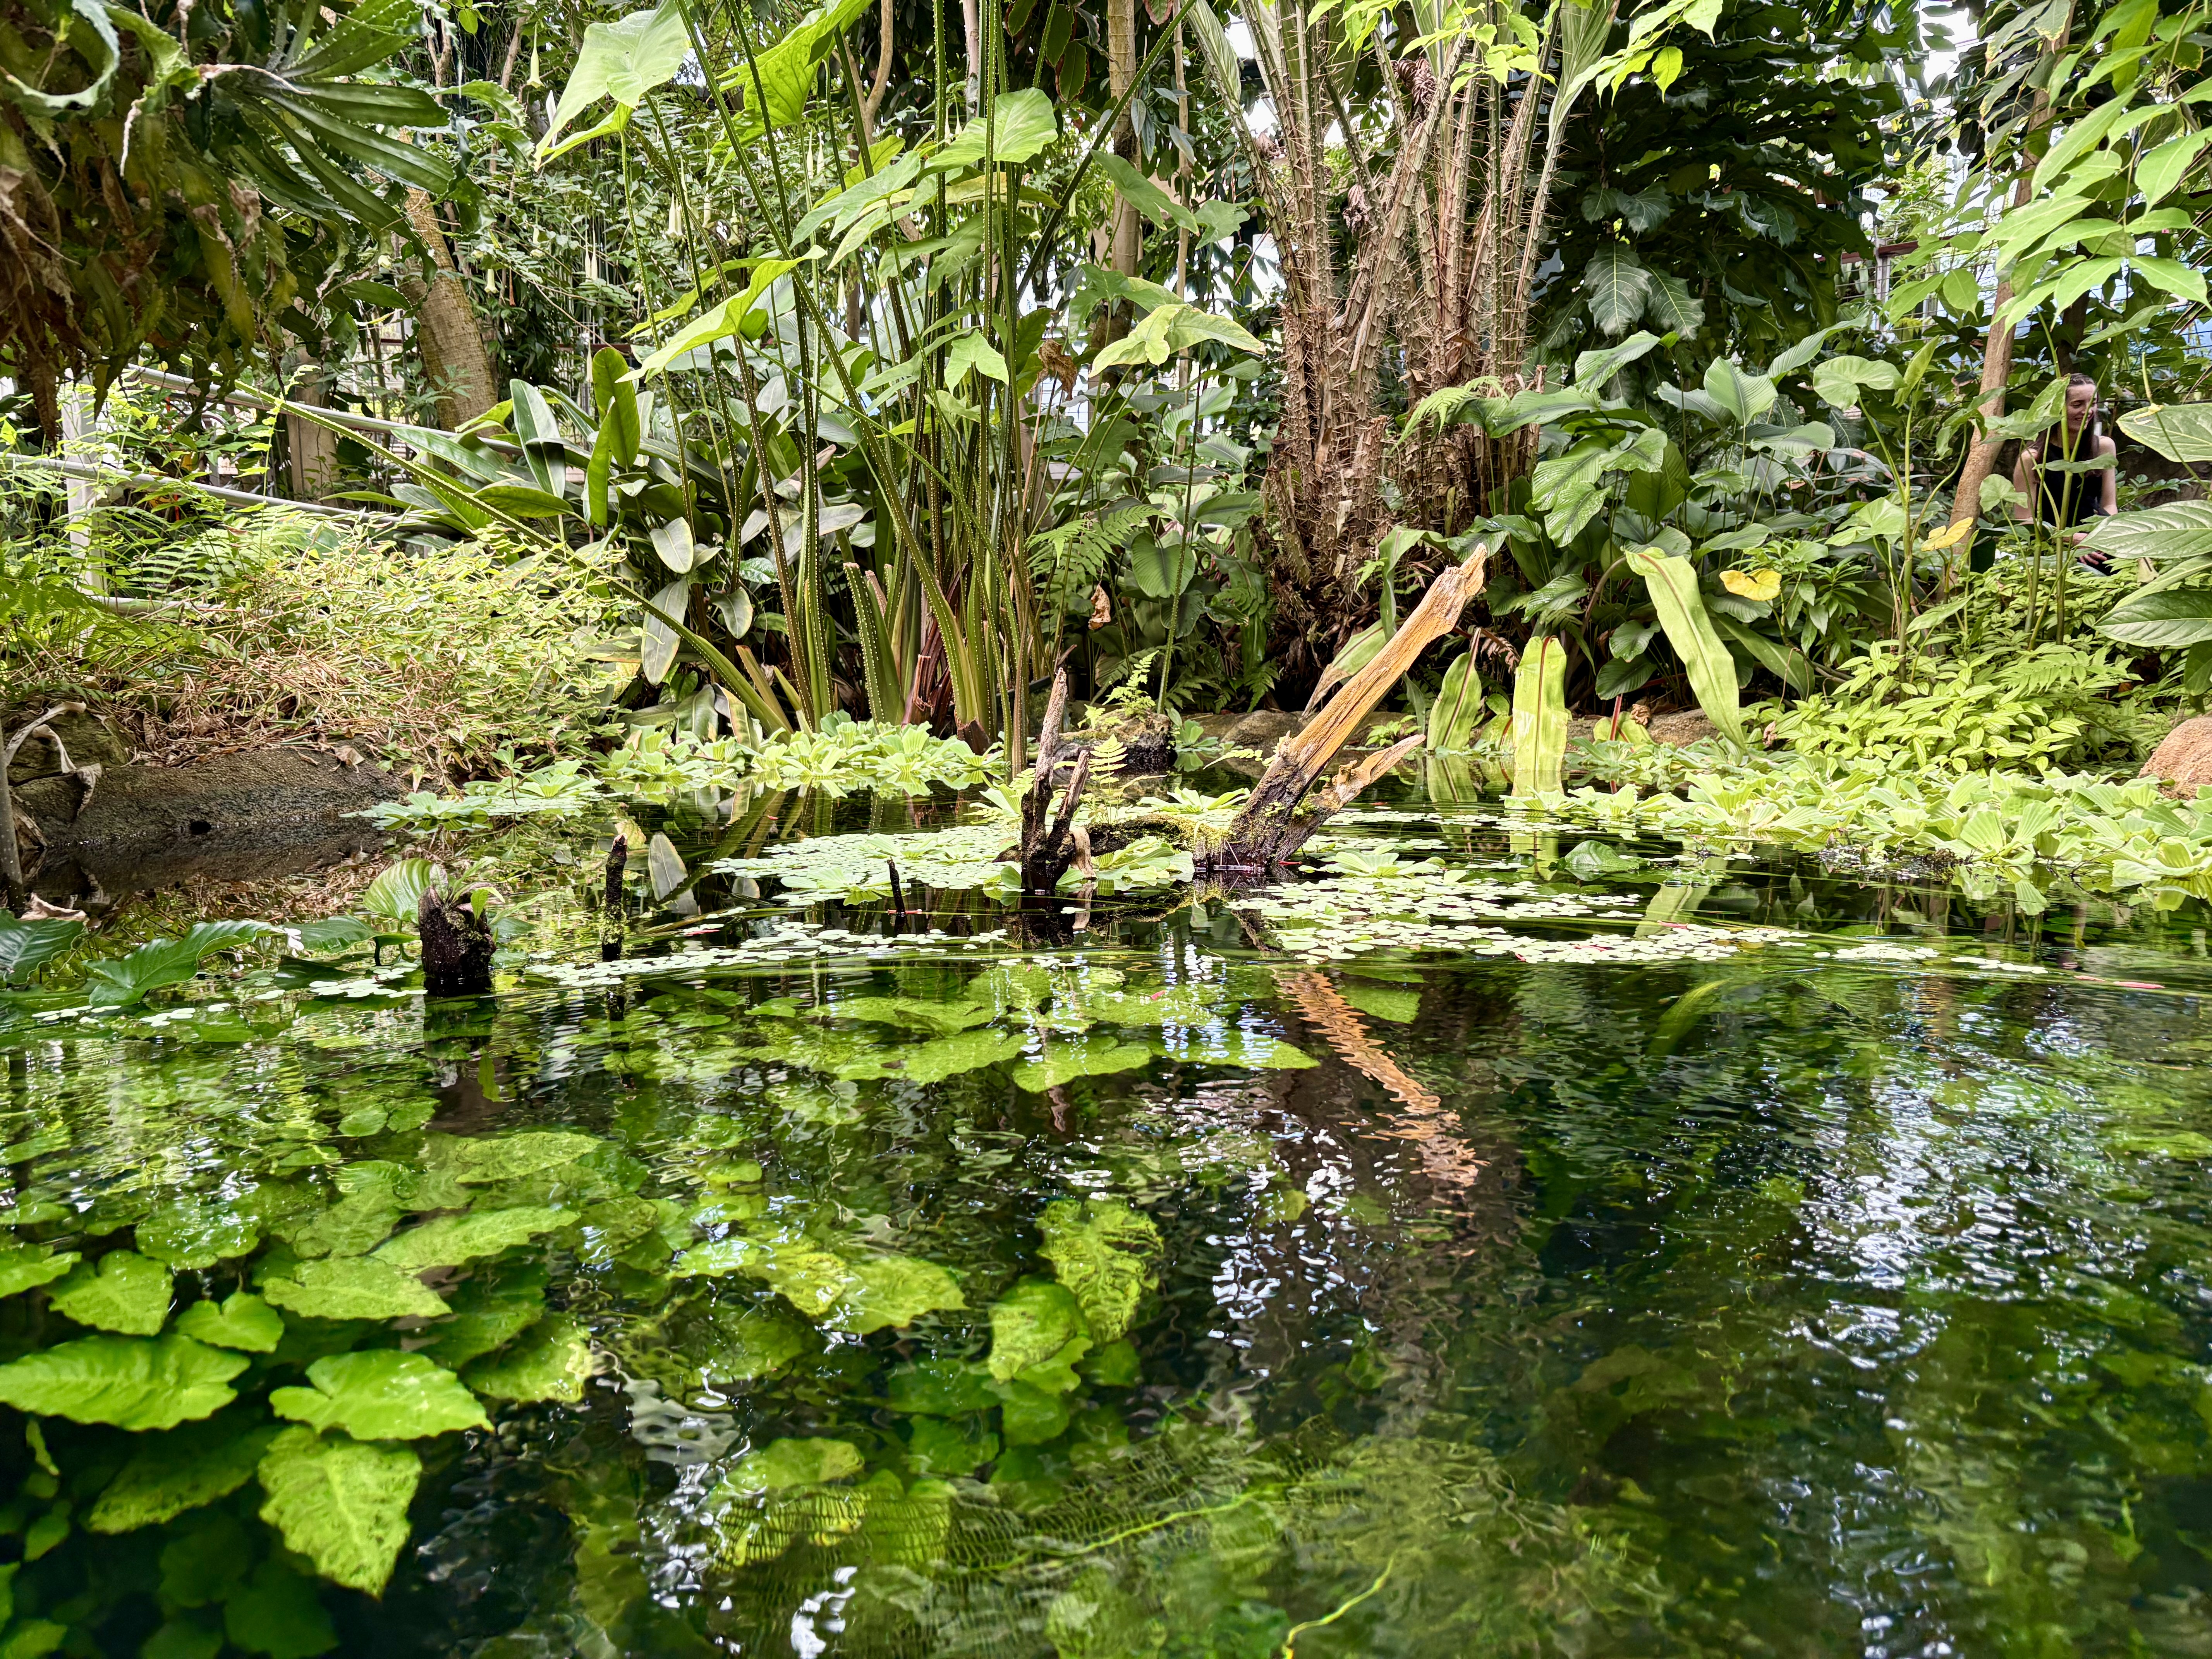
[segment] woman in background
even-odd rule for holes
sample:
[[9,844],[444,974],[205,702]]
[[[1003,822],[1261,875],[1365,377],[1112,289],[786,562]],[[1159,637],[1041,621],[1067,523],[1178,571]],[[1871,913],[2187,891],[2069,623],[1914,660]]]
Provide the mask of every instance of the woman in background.
[[2102,432],[2096,383],[2087,375],[2071,375],[2065,399],[2063,425],[2048,432],[2039,442],[2023,446],[2014,471],[2014,484],[2023,498],[2014,504],[2014,517],[2025,521],[2032,515],[2078,543],[2087,532],[2081,527],[2088,520],[2117,513],[2116,459],[2099,470],[2070,471],[2070,465],[2117,456],[2116,442]]

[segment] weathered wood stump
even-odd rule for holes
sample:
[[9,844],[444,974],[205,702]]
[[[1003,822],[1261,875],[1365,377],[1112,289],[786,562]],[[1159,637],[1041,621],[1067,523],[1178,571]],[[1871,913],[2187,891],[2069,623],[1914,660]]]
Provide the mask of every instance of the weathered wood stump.
[[491,963],[495,945],[489,926],[465,897],[449,904],[433,887],[426,889],[418,904],[418,933],[426,994],[430,996],[485,996],[492,992]]

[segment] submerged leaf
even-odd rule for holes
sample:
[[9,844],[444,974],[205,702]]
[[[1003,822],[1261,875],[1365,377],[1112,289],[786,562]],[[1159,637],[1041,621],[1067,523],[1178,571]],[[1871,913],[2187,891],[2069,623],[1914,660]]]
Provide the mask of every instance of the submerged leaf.
[[826,1323],[833,1328],[859,1335],[883,1328],[907,1327],[927,1311],[957,1309],[966,1306],[957,1284],[945,1269],[933,1263],[910,1256],[889,1253],[857,1258],[848,1263],[848,1278]]
[[487,1397],[526,1403],[550,1400],[573,1404],[581,1400],[585,1385],[595,1370],[592,1350],[582,1327],[566,1316],[557,1315],[543,1319],[503,1352],[471,1365],[463,1377],[469,1388]]
[[358,1440],[391,1440],[424,1437],[464,1428],[489,1426],[481,1405],[452,1372],[420,1354],[389,1348],[322,1357],[307,1368],[310,1388],[283,1388],[272,1391],[269,1404],[276,1413],[321,1431],[335,1426]]
[[1149,1044],[1118,1042],[1106,1036],[1093,1034],[1077,1042],[1048,1043],[1042,1057],[1025,1061],[1013,1068],[1013,1079],[1021,1088],[1040,1093],[1079,1077],[1109,1074],[1141,1066],[1152,1060],[1155,1052]]
[[1059,1200],[1047,1206],[1038,1224],[1045,1239],[1039,1254],[1053,1263],[1056,1278],[1079,1301],[1094,1340],[1109,1343],[1127,1333],[1145,1289],[1157,1283],[1157,1276],[1138,1251],[1158,1251],[1162,1241],[1154,1222],[1120,1200]]
[[842,1480],[860,1471],[865,1462],[858,1449],[845,1441],[825,1438],[784,1438],[746,1455],[732,1468],[721,1486],[725,1493],[751,1495]]
[[403,1271],[374,1258],[343,1257],[301,1262],[289,1278],[272,1278],[260,1287],[270,1303],[305,1316],[328,1319],[385,1319],[408,1316],[431,1316],[449,1312],[448,1305],[440,1296]]
[[46,1246],[11,1243],[0,1247],[0,1297],[15,1295],[59,1278],[80,1260],[80,1253],[74,1251],[57,1253]]
[[166,1320],[172,1298],[173,1278],[167,1268],[131,1250],[112,1250],[94,1262],[82,1263],[49,1292],[55,1307],[80,1324],[132,1335],[150,1336],[159,1332]]
[[171,1332],[155,1339],[104,1335],[82,1339],[31,1353],[0,1369],[0,1401],[35,1415],[61,1415],[82,1423],[105,1423],[131,1430],[166,1429],[189,1419],[207,1417],[231,1402],[236,1393],[226,1384],[248,1364],[247,1359]]
[[1086,1346],[1090,1332],[1081,1305],[1067,1288],[1048,1280],[1028,1278],[1019,1280],[990,1310],[993,1340],[988,1364],[991,1377],[1004,1383],[1030,1366],[1073,1358],[1065,1352],[1079,1340]]
[[143,1254],[177,1269],[203,1269],[219,1261],[248,1255],[261,1239],[259,1223],[225,1204],[186,1198],[160,1207],[136,1225],[137,1245]]
[[526,1243],[537,1235],[562,1227],[576,1218],[574,1212],[550,1206],[519,1206],[434,1218],[383,1243],[374,1254],[374,1258],[411,1273],[435,1267],[455,1265]]
[[210,1299],[191,1304],[178,1318],[174,1327],[179,1333],[219,1346],[256,1352],[273,1352],[283,1338],[285,1328],[282,1317],[260,1297],[241,1290],[228,1297],[219,1304]]
[[141,1437],[126,1463],[102,1492],[87,1516],[86,1524],[95,1533],[118,1533],[166,1522],[177,1515],[218,1500],[251,1480],[264,1453],[279,1431],[276,1427],[216,1418]]
[[407,1511],[421,1474],[421,1462],[412,1450],[321,1437],[310,1429],[296,1426],[278,1435],[258,1466],[266,1498],[259,1516],[279,1529],[288,1547],[309,1559],[323,1576],[347,1587],[377,1595],[387,1582],[409,1531]]

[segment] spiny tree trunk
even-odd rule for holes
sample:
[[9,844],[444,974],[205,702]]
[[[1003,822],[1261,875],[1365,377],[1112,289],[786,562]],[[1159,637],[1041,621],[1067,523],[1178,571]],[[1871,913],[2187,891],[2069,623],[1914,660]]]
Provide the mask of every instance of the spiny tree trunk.
[[452,431],[482,415],[497,401],[494,371],[465,284],[456,267],[432,202],[425,191],[410,189],[407,197],[406,216],[434,263],[429,281],[404,263],[400,287],[416,316],[416,337],[427,376],[436,389],[439,423]]

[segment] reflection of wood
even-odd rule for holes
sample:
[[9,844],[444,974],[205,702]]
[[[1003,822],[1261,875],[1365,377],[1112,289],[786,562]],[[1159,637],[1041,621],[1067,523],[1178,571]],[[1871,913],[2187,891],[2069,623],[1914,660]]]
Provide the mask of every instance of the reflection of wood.
[[1434,1180],[1456,1187],[1471,1186],[1486,1167],[1456,1139],[1462,1127],[1457,1115],[1445,1109],[1439,1097],[1413,1079],[1370,1035],[1363,1020],[1324,974],[1317,972],[1285,972],[1277,975],[1278,986],[1295,1002],[1307,1023],[1322,1034],[1345,1063],[1376,1081],[1407,1108],[1389,1133],[1416,1143],[1425,1168]]
[[1411,667],[1424,647],[1454,628],[1468,600],[1483,586],[1487,549],[1480,545],[1464,563],[1437,576],[1417,606],[1375,658],[1348,681],[1300,732],[1281,745],[1211,863],[1223,870],[1263,870],[1291,856],[1331,816],[1419,744],[1420,738],[1409,738],[1350,769],[1317,799],[1313,810],[1300,816],[1300,806],[1327,766],[1356,734],[1364,719]]

